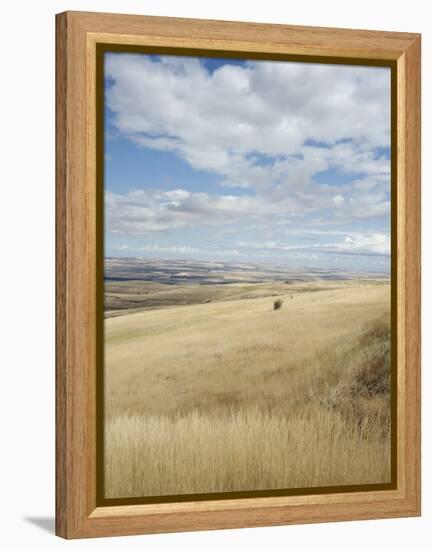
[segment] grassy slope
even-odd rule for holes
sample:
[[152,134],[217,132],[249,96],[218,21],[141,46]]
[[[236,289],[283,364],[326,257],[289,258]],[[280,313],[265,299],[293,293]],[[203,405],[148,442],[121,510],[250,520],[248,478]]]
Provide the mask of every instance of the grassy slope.
[[266,488],[384,482],[389,480],[388,402],[388,379],[373,376],[388,359],[388,321],[383,317],[389,308],[389,285],[354,285],[350,283],[318,292],[305,292],[285,295],[282,310],[272,311],[272,297],[225,301],[136,313],[106,320],[106,343],[107,480],[108,496],[123,496],[262,489]]
[[130,280],[118,282],[105,281],[105,316],[110,317],[128,313],[179,305],[201,304],[211,302],[251,299],[262,297],[276,297],[280,295],[296,295],[300,293],[352,286],[359,286],[359,284],[383,284],[382,281],[369,282],[351,281],[344,281],[288,282],[280,281],[251,283],[249,282],[222,284],[201,284],[189,282],[184,282],[176,284],[164,284],[156,282]]

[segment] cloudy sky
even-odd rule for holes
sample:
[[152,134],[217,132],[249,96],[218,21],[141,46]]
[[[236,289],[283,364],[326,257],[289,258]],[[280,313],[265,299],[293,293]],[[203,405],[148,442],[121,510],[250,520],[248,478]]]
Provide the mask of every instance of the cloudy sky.
[[390,69],[287,62],[249,61],[118,53],[107,53],[105,60],[105,255],[110,256],[130,256],[228,260],[280,263],[295,267],[316,267],[389,272],[390,236]]

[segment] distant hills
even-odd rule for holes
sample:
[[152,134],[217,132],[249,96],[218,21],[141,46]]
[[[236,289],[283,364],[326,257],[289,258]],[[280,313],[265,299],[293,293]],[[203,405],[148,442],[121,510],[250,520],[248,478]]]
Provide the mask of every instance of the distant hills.
[[115,257],[107,257],[104,261],[104,276],[106,281],[146,281],[172,285],[184,283],[190,283],[207,285],[216,284],[249,283],[262,283],[272,281],[291,283],[318,280],[382,279],[388,279],[388,275],[380,272],[354,272],[306,267],[302,268],[292,268],[286,265],[246,262],[236,262],[193,260],[169,260],[129,257],[125,258]]

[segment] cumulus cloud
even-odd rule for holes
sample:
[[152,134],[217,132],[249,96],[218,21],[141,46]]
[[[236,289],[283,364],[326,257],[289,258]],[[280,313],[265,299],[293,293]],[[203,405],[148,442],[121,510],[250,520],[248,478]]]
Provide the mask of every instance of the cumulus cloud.
[[[270,225],[291,224],[293,220],[320,209],[333,206],[335,187],[328,186],[322,188],[319,193],[308,192],[302,189],[285,197],[248,195],[213,195],[206,193],[194,193],[181,189],[166,191],[155,189],[133,189],[125,194],[117,194],[109,191],[105,193],[105,213],[107,226],[112,234],[144,235],[150,232],[163,232],[180,228],[248,223],[261,223]],[[355,204],[351,209],[355,214]]]
[[[268,195],[215,195],[178,189],[167,191],[156,189],[133,189],[125,194],[119,194],[108,191],[105,194],[105,216],[110,232],[133,235],[142,235],[152,232],[163,232],[180,228],[218,225],[262,223],[272,226],[281,225],[290,225],[301,218],[306,219],[315,213],[328,209],[334,209],[333,215],[308,221],[317,225],[332,225],[354,220],[358,220],[389,215],[390,201],[385,191],[381,189],[382,183],[376,182],[366,194],[348,186],[321,186],[316,189],[307,188],[292,190],[291,194],[280,195],[276,192]],[[346,194],[340,194],[341,189]]]
[[390,96],[389,70],[377,68],[279,62],[249,62],[241,66],[223,65],[211,74],[197,58],[163,56],[159,58],[140,55],[111,54],[106,58],[105,72],[114,82],[107,95],[108,106],[116,113],[116,125],[125,134],[146,137],[146,145],[153,144],[156,148],[177,149],[193,162],[197,162],[201,152],[207,152],[210,157],[201,159],[204,165],[218,167],[224,164],[223,155],[211,155],[219,150],[237,152],[256,151],[270,155],[284,155],[295,153],[308,138],[332,145],[345,138],[369,142],[373,146],[389,146]]
[[194,193],[179,189],[171,191],[165,191],[149,189],[134,189],[124,195],[107,192],[105,196],[105,208],[107,224],[113,233],[119,233],[141,235],[150,232],[157,232],[190,226],[209,225],[223,222],[228,223],[256,219],[276,212],[286,216],[287,201],[284,207],[278,203],[266,202],[255,196],[239,196],[229,195],[215,196],[204,193]]
[[[388,257],[390,254],[390,239],[388,234],[382,232],[366,233],[359,232],[355,233],[347,232],[349,233],[337,233],[332,235],[339,237],[329,242],[317,242],[308,245],[304,244],[297,244],[293,245],[282,242],[271,241],[257,242],[237,241],[235,246],[245,249],[253,249],[264,250],[268,252],[314,251],[316,253],[331,253],[368,256],[381,256]],[[329,232],[322,232],[321,235],[329,236]]]
[[390,239],[388,234],[384,233],[355,233],[346,235],[342,241],[334,244],[334,248],[339,251],[356,254],[365,254],[390,256]]
[[[259,192],[276,185],[283,189],[288,186],[308,183],[313,173],[335,166],[345,171],[360,172],[370,175],[389,172],[387,159],[374,158],[373,148],[388,147],[390,142],[390,82],[388,69],[279,62],[248,62],[242,66],[224,65],[210,73],[198,58],[164,56],[159,58],[141,55],[109,54],[104,70],[113,83],[107,90],[107,103],[114,114],[116,129],[141,146],[173,152],[187,161],[193,168],[219,174],[223,185],[254,188]],[[326,148],[305,146],[308,140],[327,144]],[[294,162],[293,155],[301,159],[301,168]],[[267,161],[264,165],[260,161],[264,155]]]
[[[221,246],[218,253],[227,255],[246,254],[252,250],[257,254],[286,253],[308,254],[311,258],[321,254],[389,256],[389,231],[380,231],[388,225],[390,210],[390,71],[382,68],[277,62],[248,62],[238,65],[226,63],[212,72],[197,58],[110,53],[106,56],[105,69],[109,84],[106,88],[106,103],[110,110],[110,129],[127,138],[134,146],[164,151],[182,159],[196,171],[212,173],[216,178],[216,190],[191,191],[188,186],[174,183],[169,190],[157,189],[144,173],[142,186],[119,192],[105,191],[106,226],[113,235],[141,238],[147,235],[165,235],[189,228],[238,229],[267,227],[270,237],[254,244],[246,241],[234,248]],[[162,242],[142,245],[139,251],[158,254],[205,255],[206,247]],[[380,230],[365,232],[354,231],[332,232],[331,227],[357,225],[376,219]],[[285,243],[278,234],[285,226],[293,236],[299,226],[303,236]],[[309,228],[314,228],[316,241],[308,245],[304,238]],[[323,237],[318,239],[317,227],[323,227]]]

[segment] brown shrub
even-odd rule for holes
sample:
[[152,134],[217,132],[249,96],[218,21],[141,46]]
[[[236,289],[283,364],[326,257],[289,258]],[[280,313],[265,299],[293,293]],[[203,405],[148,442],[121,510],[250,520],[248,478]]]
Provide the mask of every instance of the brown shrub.
[[283,304],[283,300],[279,299],[278,299],[274,301],[273,310],[277,310],[281,309]]

